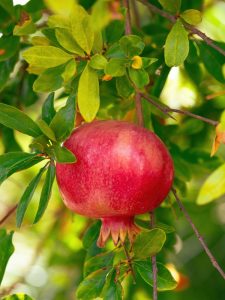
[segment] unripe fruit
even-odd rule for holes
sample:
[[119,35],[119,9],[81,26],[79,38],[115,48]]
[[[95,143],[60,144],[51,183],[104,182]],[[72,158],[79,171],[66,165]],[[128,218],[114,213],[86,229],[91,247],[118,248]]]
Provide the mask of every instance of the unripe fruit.
[[174,173],[172,160],[165,146],[159,138],[152,132],[131,123],[109,120],[111,121],[95,121],[91,123],[83,125],[76,129],[65,143],[64,146],[74,153],[77,158],[77,162],[72,164],[57,164],[56,169],[57,180],[62,197],[67,207],[73,211],[85,216],[93,218],[100,218],[102,221],[102,226],[98,242],[98,246],[103,246],[111,233],[114,242],[116,245],[119,241],[124,242],[127,234],[131,242],[139,230],[133,223],[134,215],[141,214],[154,210],[165,199],[171,187]]

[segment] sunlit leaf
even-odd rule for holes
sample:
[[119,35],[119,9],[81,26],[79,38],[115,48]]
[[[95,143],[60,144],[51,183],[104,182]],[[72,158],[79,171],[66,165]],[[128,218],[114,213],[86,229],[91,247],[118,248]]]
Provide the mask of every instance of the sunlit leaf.
[[53,46],[34,46],[24,51],[22,55],[27,62],[32,65],[35,66],[46,68],[50,68],[58,66],[65,63],[74,57],[61,49]]
[[225,164],[224,164],[218,168],[213,172],[212,172],[203,184],[199,192],[197,199],[197,204],[201,205],[209,203],[225,194]]
[[158,0],[158,1],[162,6],[164,9],[170,12],[175,14],[175,13],[179,12],[181,4],[181,0]]
[[100,103],[99,92],[99,82],[97,73],[87,64],[84,70],[81,75],[79,82],[78,89],[78,105],[80,112],[83,117],[85,121],[90,122],[94,120],[98,111]]
[[12,241],[13,236],[13,232],[10,232],[8,235],[5,229],[0,229],[0,286],[5,272],[5,271],[9,258],[10,258],[14,251],[14,247]]
[[57,40],[62,47],[71,52],[77,54],[81,56],[84,56],[84,52],[80,46],[77,43],[72,34],[68,29],[62,28],[56,28],[55,32]]
[[99,54],[95,54],[91,59],[89,65],[91,67],[94,69],[100,70],[105,68],[106,64],[107,64],[107,60],[104,56]]
[[192,25],[196,25],[200,23],[201,23],[202,19],[201,12],[197,10],[193,9],[190,9],[186,10],[180,14],[181,18],[185,20],[184,21]]
[[25,294],[19,293],[20,294],[15,294],[7,296],[1,299],[4,300],[34,300],[36,299],[32,298],[29,296]]
[[170,67],[174,66],[178,66],[182,64],[186,58],[188,54],[189,50],[189,45],[188,34],[180,20],[178,20],[173,26],[166,39],[165,48],[165,60],[166,64]]

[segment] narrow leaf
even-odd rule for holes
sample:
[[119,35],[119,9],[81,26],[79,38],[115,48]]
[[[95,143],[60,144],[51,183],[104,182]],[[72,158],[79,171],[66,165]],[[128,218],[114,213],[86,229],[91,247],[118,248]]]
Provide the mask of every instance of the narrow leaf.
[[174,66],[178,66],[182,64],[186,58],[188,54],[189,50],[189,45],[188,34],[180,20],[178,20],[173,26],[170,32],[167,37],[165,45],[165,60],[166,64],[170,67]]
[[42,175],[46,169],[46,166],[45,166],[39,170],[39,172],[33,179],[29,184],[26,189],[21,198],[17,209],[16,219],[16,223],[17,227],[20,227],[22,223],[25,213],[30,202],[40,180]]
[[54,132],[52,130],[44,120],[41,119],[37,121],[37,123],[43,134],[51,140],[54,141],[56,141],[56,138]]
[[203,184],[199,192],[197,199],[197,204],[201,205],[209,203],[225,194],[225,164],[223,164],[212,173],[210,175]]
[[[172,290],[177,287],[177,283],[172,276],[170,272],[163,264],[159,263],[157,263],[157,271],[158,269],[157,276],[157,290],[160,291]],[[148,260],[139,261],[135,261],[134,264],[135,268],[144,280],[147,283],[152,286],[153,286],[153,280],[152,265],[150,259],[146,259]]]
[[46,68],[50,68],[58,66],[65,63],[74,57],[72,55],[67,53],[61,49],[53,46],[34,46],[24,51],[22,55],[24,58],[30,65],[40,67]]
[[41,194],[38,209],[35,218],[34,223],[37,223],[40,219],[44,213],[47,207],[49,200],[51,196],[52,186],[54,181],[55,175],[55,166],[53,162],[51,162],[48,168],[48,170],[46,174],[45,181],[42,190]]
[[166,235],[164,231],[160,229],[156,228],[158,229],[154,229],[144,232],[140,233],[137,237],[134,243],[134,247],[133,250],[136,258],[145,258],[154,255],[159,252],[162,248],[166,240]]
[[82,74],[79,81],[78,90],[78,103],[79,109],[81,114],[85,120],[85,121],[90,122],[94,120],[98,111],[100,103],[99,92],[99,82],[97,73],[91,68],[87,65],[82,73]]
[[70,95],[68,98],[66,105],[59,110],[55,115],[50,124],[50,128],[52,129],[55,134],[57,141],[64,141],[71,133],[74,127],[75,113],[75,99],[74,95]]
[[0,183],[1,183],[10,176],[14,173],[28,168],[38,163],[44,159],[41,157],[39,157],[35,154],[26,153],[22,152],[10,152],[0,156]]
[[8,235],[5,229],[0,229],[0,286],[5,272],[5,271],[9,258],[10,258],[14,251],[14,247],[12,241],[13,236],[13,232],[10,232]]
[[40,136],[41,132],[37,124],[29,117],[24,113],[18,109],[12,106],[2,103],[0,103],[0,123],[4,125],[9,128],[17,130],[25,134],[35,137]]
[[52,94],[49,94],[44,103],[42,107],[42,119],[49,125],[51,121],[55,115],[56,113],[54,107],[54,93],[50,93]]
[[71,151],[64,147],[62,147],[59,145],[55,145],[52,147],[53,151],[53,155],[55,160],[59,163],[74,163],[76,162],[76,158],[74,154]]

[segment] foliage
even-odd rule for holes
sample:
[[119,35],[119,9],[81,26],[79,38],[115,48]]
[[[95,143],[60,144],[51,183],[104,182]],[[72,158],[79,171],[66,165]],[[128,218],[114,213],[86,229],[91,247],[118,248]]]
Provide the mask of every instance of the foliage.
[[[28,275],[20,273],[29,288],[34,299],[94,299],[98,297],[105,299],[152,299],[153,275],[150,258],[157,254],[158,282],[159,299],[218,299],[225,292],[222,280],[193,241],[191,230],[181,217],[178,222],[174,216],[180,215],[172,193],[155,213],[156,220],[154,228],[150,228],[148,215],[137,216],[135,222],[142,229],[131,248],[128,242],[115,248],[110,242],[104,250],[96,246],[101,222],[93,222],[76,215],[74,222],[60,201],[54,184],[56,163],[76,163],[76,157],[62,145],[74,128],[84,122],[91,122],[96,119],[117,119],[132,122],[138,122],[135,112],[135,97],[140,94],[145,127],[155,132],[166,144],[173,158],[175,169],[174,185],[197,225],[204,232],[220,263],[224,261],[222,250],[224,217],[220,211],[224,210],[224,189],[225,167],[224,145],[224,123],[225,96],[224,87],[225,42],[223,21],[219,20],[215,12],[224,10],[224,3],[213,1],[188,1],[174,0],[130,1],[132,31],[127,31],[128,10],[119,1],[31,0],[24,5],[14,5],[12,0],[1,0],[0,5],[0,108],[1,153],[0,158],[0,180],[3,198],[7,194],[14,198],[13,204],[5,205],[3,199],[0,238],[0,283],[4,283],[0,295],[5,299],[32,299],[27,294],[14,294],[13,280],[9,296],[3,277],[11,277],[7,264],[12,254],[16,255],[19,236],[24,236],[24,245],[30,237],[38,246],[31,264],[38,265],[36,261],[42,250],[45,257],[43,264],[51,279],[39,285],[30,284]],[[16,216],[9,218],[15,209],[5,218],[6,208],[17,204]],[[167,262],[172,262],[180,270],[175,272]],[[213,40],[201,33],[197,30],[208,31]],[[23,187],[22,195],[20,188],[12,186],[16,182]],[[152,12],[148,11],[146,4],[153,5]],[[26,230],[26,226],[31,223],[36,224]],[[137,285],[132,284],[132,272]],[[28,265],[28,273],[32,271],[32,266]]]

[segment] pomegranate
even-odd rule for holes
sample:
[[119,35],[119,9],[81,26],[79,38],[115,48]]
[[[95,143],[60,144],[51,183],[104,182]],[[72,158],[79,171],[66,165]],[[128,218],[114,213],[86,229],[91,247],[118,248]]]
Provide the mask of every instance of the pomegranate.
[[93,218],[99,218],[103,221],[98,241],[98,246],[103,247],[111,233],[115,245],[120,241],[123,243],[127,235],[132,242],[139,229],[134,223],[134,215],[141,214],[154,210],[166,197],[171,187],[174,173],[172,160],[165,146],[159,138],[152,132],[146,129],[133,124],[121,121],[110,120],[108,121],[95,121],[78,127],[67,140],[63,145],[74,153],[77,158],[77,162],[72,164],[64,164],[58,163],[56,167],[56,173],[58,185],[63,199],[67,207],[78,214]]

